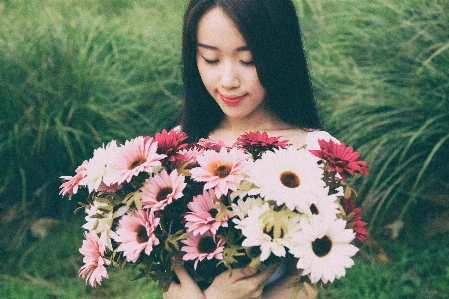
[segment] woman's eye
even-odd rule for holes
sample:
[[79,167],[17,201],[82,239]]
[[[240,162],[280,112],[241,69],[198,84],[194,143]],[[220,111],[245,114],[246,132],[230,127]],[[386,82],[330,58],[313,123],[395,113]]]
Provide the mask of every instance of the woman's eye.
[[250,66],[254,65],[254,61],[252,60],[248,61],[241,61],[241,63],[245,65]]
[[208,64],[215,64],[219,62],[219,60],[218,59],[214,60],[207,59],[203,57],[204,61]]

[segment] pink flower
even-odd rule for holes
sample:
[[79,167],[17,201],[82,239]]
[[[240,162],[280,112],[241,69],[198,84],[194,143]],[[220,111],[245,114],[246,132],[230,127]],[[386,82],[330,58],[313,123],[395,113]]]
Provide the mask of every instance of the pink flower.
[[160,160],[166,157],[165,155],[157,154],[157,143],[150,137],[145,137],[140,136],[130,141],[126,141],[124,145],[120,146],[117,150],[117,153],[112,162],[114,170],[113,170],[106,174],[103,180],[107,185],[120,184],[125,181],[129,183],[133,177],[142,172],[151,172],[154,166],[160,166],[161,162]]
[[213,150],[217,152],[219,152],[222,148],[226,148],[225,143],[221,140],[214,140],[214,139],[210,137],[206,139],[204,138],[202,138],[200,139],[197,144],[204,149]]
[[149,208],[155,211],[164,209],[165,206],[169,204],[174,200],[181,198],[183,195],[183,190],[187,184],[184,182],[186,178],[182,175],[178,175],[177,169],[174,170],[168,175],[165,169],[159,174],[146,180],[141,190],[144,193],[141,197],[141,201],[145,208]]
[[179,151],[177,157],[176,155],[175,167],[179,167],[181,166],[186,169],[190,169],[198,165],[197,162],[197,157],[202,154],[203,154],[204,150],[199,148],[199,147],[194,146],[192,147],[187,148],[189,149],[184,149]]
[[187,253],[183,256],[183,260],[195,260],[194,269],[196,269],[198,262],[203,260],[206,258],[210,260],[211,259],[215,258],[219,260],[223,260],[224,241],[220,239],[217,240],[215,236],[210,232],[206,232],[205,234],[196,236],[190,235],[188,239],[182,241],[186,246],[181,247],[181,250]]
[[108,278],[108,275],[105,266],[111,263],[108,259],[104,258],[105,245],[99,238],[96,233],[92,231],[93,232],[85,233],[86,240],[83,241],[83,245],[79,250],[80,253],[84,255],[83,261],[85,265],[81,267],[79,271],[80,275],[83,279],[86,278],[86,284],[88,280],[92,287],[95,287],[97,283],[101,285],[102,277]]
[[101,195],[105,193],[114,193],[118,191],[119,190],[123,189],[123,185],[117,184],[107,185],[103,182],[102,181],[98,187],[98,195]]
[[69,200],[71,200],[72,196],[77,193],[79,186],[84,186],[80,183],[82,180],[86,175],[85,170],[86,172],[86,167],[88,163],[87,159],[86,161],[84,161],[82,165],[77,168],[75,172],[78,173],[74,176],[61,176],[62,180],[63,179],[67,181],[60,186],[61,190],[59,193],[60,195],[65,196],[68,192],[69,196]]
[[175,129],[171,129],[168,133],[165,129],[160,133],[156,133],[154,137],[158,144],[157,154],[163,154],[167,156],[167,161],[174,162],[178,151],[183,149],[187,147],[188,143],[182,143],[185,139],[189,138],[185,132],[179,131]]
[[234,145],[242,147],[257,147],[265,150],[269,150],[282,148],[286,148],[289,144],[289,140],[283,140],[279,141],[280,136],[276,137],[269,137],[266,132],[262,132],[256,131],[258,132],[246,132],[238,138]]
[[213,206],[218,202],[216,198],[213,190],[206,191],[205,189],[202,195],[194,196],[192,202],[188,203],[187,207],[193,212],[187,212],[184,218],[186,221],[187,232],[191,233],[195,236],[199,234],[203,235],[208,231],[212,232],[212,234],[216,234],[217,231],[220,226],[227,227],[228,223],[229,215],[225,214],[221,220],[216,220],[215,217],[218,211]]
[[159,245],[159,239],[155,236],[154,231],[157,227],[159,223],[160,218],[155,218],[153,213],[149,210],[142,210],[140,211],[136,211],[131,215],[124,215],[119,222],[119,227],[116,232],[117,236],[113,237],[115,241],[121,243],[117,249],[117,251],[122,251],[128,262],[136,262],[143,250],[148,256],[152,252],[153,246]]
[[319,158],[326,160],[328,163],[330,170],[338,172],[342,179],[346,180],[347,175],[352,177],[355,173],[359,173],[363,175],[369,175],[369,170],[365,161],[358,160],[360,156],[360,153],[354,152],[352,147],[348,147],[343,143],[338,144],[332,140],[326,141],[321,138],[318,142],[320,146],[321,150],[310,150],[311,153]]
[[204,154],[197,157],[198,162],[200,166],[192,169],[190,171],[192,179],[201,182],[207,182],[204,186],[204,190],[215,188],[215,195],[219,198],[223,195],[227,195],[229,190],[235,191],[237,189],[237,185],[244,179],[243,174],[246,170],[247,160],[246,162],[247,155],[241,150],[233,148],[228,152],[226,148],[222,148],[219,153],[212,150],[205,151]]
[[347,228],[352,228],[356,235],[356,239],[362,242],[366,242],[368,236],[370,235],[368,231],[365,227],[367,223],[363,221],[361,216],[362,210],[361,208],[357,208],[354,200],[349,198],[343,200],[342,206],[347,216],[353,216],[347,222]]

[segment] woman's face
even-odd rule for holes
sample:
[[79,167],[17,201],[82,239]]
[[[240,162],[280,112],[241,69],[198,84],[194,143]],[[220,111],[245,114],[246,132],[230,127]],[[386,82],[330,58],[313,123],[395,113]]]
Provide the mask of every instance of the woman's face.
[[196,57],[198,69],[204,85],[208,91],[218,104],[226,116],[231,119],[236,118],[243,118],[264,112],[263,102],[266,94],[265,88],[260,83],[252,55],[237,27],[229,17],[225,14],[221,8],[216,7],[209,11],[200,19],[197,30],[197,53]]

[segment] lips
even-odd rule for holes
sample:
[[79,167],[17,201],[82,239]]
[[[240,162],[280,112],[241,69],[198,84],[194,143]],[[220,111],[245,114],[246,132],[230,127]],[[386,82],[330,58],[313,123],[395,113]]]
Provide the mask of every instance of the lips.
[[243,101],[246,96],[247,95],[241,96],[224,95],[220,94],[220,96],[222,100],[226,105],[233,106],[237,105],[241,102]]

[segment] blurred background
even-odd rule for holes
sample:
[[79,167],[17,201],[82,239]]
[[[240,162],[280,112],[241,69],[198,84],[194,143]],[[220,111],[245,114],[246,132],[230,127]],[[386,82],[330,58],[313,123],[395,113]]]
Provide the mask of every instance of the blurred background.
[[[0,253],[3,258],[0,264],[0,298],[122,298],[127,295],[136,298],[162,298],[154,284],[131,280],[136,269],[110,270],[110,279],[103,280],[103,286],[92,289],[77,274],[83,258],[78,252],[83,240],[83,213],[74,214],[78,201],[84,201],[86,194],[81,191],[70,201],[59,196],[60,175],[74,175],[75,168],[91,156],[94,149],[113,139],[120,141],[170,128],[176,125],[181,112],[182,90],[180,75],[181,31],[185,0],[0,0]],[[357,256],[355,266],[327,292],[320,292],[320,298],[448,298],[449,290],[449,169],[449,35],[449,0],[295,0],[303,32],[318,103],[325,128],[345,143],[354,147],[371,166],[370,177],[356,179],[359,195],[357,200],[372,235]]]

